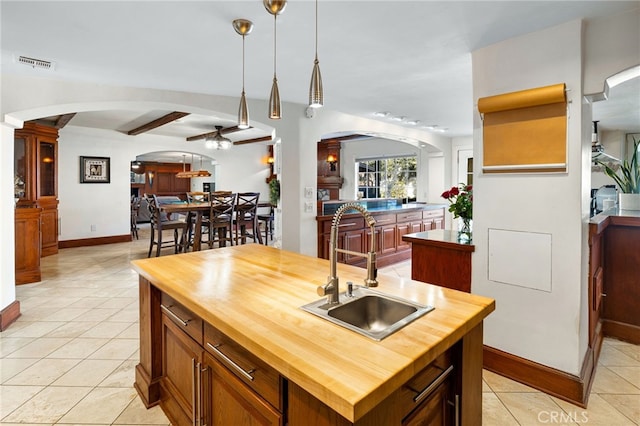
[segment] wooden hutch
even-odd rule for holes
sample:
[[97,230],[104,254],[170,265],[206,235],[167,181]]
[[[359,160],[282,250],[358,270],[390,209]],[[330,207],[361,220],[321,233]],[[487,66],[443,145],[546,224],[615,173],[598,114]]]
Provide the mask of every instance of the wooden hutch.
[[57,156],[58,146],[58,129],[28,121],[23,128],[15,131],[14,146],[14,195],[16,199],[15,224],[16,284],[40,281],[40,258],[58,253],[58,183],[57,176],[58,160]]

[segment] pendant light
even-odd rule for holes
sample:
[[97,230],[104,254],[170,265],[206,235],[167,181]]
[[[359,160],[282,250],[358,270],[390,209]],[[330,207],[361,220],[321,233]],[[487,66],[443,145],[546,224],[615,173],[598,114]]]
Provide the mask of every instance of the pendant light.
[[205,138],[205,147],[209,149],[224,150],[229,149],[232,145],[231,140],[221,135],[222,126],[217,125],[219,126],[215,126],[216,130],[217,130],[214,136]]
[[323,107],[323,93],[322,80],[319,66],[318,55],[318,0],[315,0],[315,57],[309,92],[309,107],[314,108]]
[[233,21],[233,28],[238,34],[242,36],[242,90],[238,115],[238,129],[245,129],[249,128],[249,114],[245,94],[244,80],[245,74],[245,36],[251,33],[254,24],[250,21],[245,19],[237,19]]
[[277,48],[277,34],[276,30],[277,24],[277,16],[284,11],[288,0],[263,0],[263,4],[267,11],[274,16],[274,71],[273,82],[269,102],[269,109],[268,114],[270,119],[281,119],[281,104],[276,74]]

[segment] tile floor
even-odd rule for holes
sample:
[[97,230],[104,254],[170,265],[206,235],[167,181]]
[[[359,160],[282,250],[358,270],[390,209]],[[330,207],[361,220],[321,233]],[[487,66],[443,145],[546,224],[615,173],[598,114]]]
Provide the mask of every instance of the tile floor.
[[[129,267],[130,260],[146,257],[148,245],[148,228],[141,224],[140,240],[128,243],[60,250],[59,254],[42,259],[42,282],[17,287],[17,297],[21,304],[22,316],[0,335],[0,425],[20,424],[165,425],[169,422],[159,407],[145,410],[132,386],[135,366],[138,361],[138,306],[137,276]],[[620,426],[640,424],[640,347],[606,338],[603,348],[587,411],[490,372],[484,370],[483,397],[483,424],[491,426],[553,424]],[[410,276],[410,264],[406,262],[386,268],[387,272],[406,277]]]

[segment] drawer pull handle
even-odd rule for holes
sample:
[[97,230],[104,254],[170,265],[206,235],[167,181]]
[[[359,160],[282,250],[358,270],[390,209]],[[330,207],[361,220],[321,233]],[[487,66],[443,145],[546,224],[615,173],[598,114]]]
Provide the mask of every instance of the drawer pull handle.
[[223,359],[227,365],[231,367],[239,373],[248,380],[253,381],[254,377],[250,374],[255,372],[255,368],[248,371],[245,370],[241,367],[235,362],[218,349],[222,344],[217,344],[213,345],[207,341],[207,346],[211,348],[215,353]]
[[345,223],[343,224],[339,224],[338,227],[342,227],[355,226],[358,224],[354,223]]
[[414,402],[417,403],[432,393],[448,376],[453,370],[453,365],[451,365],[443,372],[431,383],[423,390],[416,395],[413,399]]
[[161,309],[173,318],[184,326],[186,327],[191,320],[190,319],[186,320],[184,320],[181,318],[176,314],[169,309],[172,306],[166,307],[167,306],[161,304]]

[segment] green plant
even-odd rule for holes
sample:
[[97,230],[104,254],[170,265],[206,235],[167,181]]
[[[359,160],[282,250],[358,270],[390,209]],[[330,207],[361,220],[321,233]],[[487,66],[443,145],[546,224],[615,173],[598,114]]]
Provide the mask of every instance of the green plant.
[[449,190],[442,193],[441,197],[450,201],[449,211],[453,213],[455,218],[461,217],[463,219],[472,219],[473,213],[473,199],[472,186],[461,183],[459,186],[454,186]]
[[640,140],[634,140],[633,147],[633,153],[630,159],[626,159],[621,162],[619,170],[621,173],[620,175],[609,165],[596,158],[595,162],[603,167],[605,173],[614,180],[622,193],[640,193],[640,157],[638,152],[640,144]]
[[278,179],[273,179],[269,182],[270,198],[270,202],[273,206],[277,206],[280,198],[280,183]]

